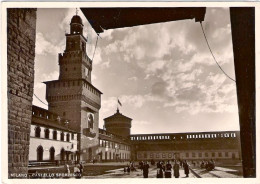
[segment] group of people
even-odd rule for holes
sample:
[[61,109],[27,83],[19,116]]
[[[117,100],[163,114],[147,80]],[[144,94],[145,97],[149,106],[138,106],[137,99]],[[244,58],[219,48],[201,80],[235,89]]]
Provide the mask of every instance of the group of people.
[[174,161],[173,167],[170,161],[168,160],[166,164],[165,165],[164,161],[159,161],[157,164],[157,178],[163,178],[163,177],[167,178],[171,178],[172,176],[172,169],[173,171],[173,175],[175,178],[179,178],[180,174],[180,167],[182,167],[184,168],[184,172],[187,178],[188,176],[189,178],[189,166],[185,159],[184,163],[183,161],[179,161],[175,160]]
[[209,160],[211,161],[202,161],[200,167],[203,168],[204,168],[208,171],[214,170],[215,168],[215,163],[213,159]]
[[[172,176],[172,174],[175,178],[179,178],[180,176],[180,167],[182,167],[184,168],[184,172],[187,178],[188,176],[189,178],[189,166],[185,159],[185,161],[179,160],[181,161],[174,160],[174,162],[173,166],[169,160],[165,163],[166,162],[162,161],[157,162],[156,166],[157,168],[157,178],[171,178]],[[147,161],[140,161],[139,163],[139,167],[143,173],[143,177],[146,178],[148,178],[149,170],[150,167]],[[151,160],[151,165],[155,165],[155,161]],[[173,170],[173,174],[172,172]]]
[[[76,178],[81,178],[83,171],[84,166],[83,165],[81,161],[80,163],[76,165],[75,163],[74,172]],[[68,164],[65,164],[65,173],[69,174],[68,175],[68,177],[71,173],[70,172],[70,168]]]

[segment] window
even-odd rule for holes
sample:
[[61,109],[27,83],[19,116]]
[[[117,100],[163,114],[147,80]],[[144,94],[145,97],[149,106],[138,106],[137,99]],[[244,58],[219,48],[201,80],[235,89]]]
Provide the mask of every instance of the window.
[[74,134],[72,132],[71,136],[72,134],[72,138],[70,139],[74,140]]
[[194,153],[192,153],[192,157],[196,157],[196,154]]
[[150,156],[150,158],[153,158],[153,153],[151,153]]
[[50,133],[49,129],[45,129],[45,138],[48,139],[49,139],[49,131]]
[[66,141],[69,142],[70,140],[70,134],[68,132],[66,136]]
[[202,153],[199,153],[199,157],[202,157]]
[[66,112],[63,112],[63,116],[66,116]]
[[212,156],[213,157],[215,157],[215,153],[213,151]]
[[147,153],[144,153],[144,158],[147,158]]
[[190,157],[189,156],[189,153],[186,153],[186,158]]
[[53,132],[53,139],[56,140],[57,140],[57,131],[55,129]]
[[205,156],[206,157],[208,157],[208,153],[206,151]]
[[35,130],[35,137],[41,138],[40,137],[41,128],[40,127],[36,127]]
[[228,152],[225,152],[225,157],[228,157],[229,156]]
[[220,151],[218,154],[219,157],[222,157],[222,153]]
[[60,140],[63,141],[64,141],[64,134],[65,133],[61,132]]
[[89,114],[88,119],[88,127],[93,129],[94,119],[93,115],[91,114]]

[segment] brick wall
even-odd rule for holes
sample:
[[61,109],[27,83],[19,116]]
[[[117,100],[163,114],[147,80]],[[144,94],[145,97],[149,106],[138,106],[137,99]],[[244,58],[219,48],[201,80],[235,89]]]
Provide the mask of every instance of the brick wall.
[[8,173],[27,173],[28,169],[27,167],[28,163],[30,130],[32,111],[33,88],[34,80],[34,69],[35,47],[35,41],[36,33],[35,35],[36,23],[36,9],[9,8],[7,11],[7,49],[8,93]]

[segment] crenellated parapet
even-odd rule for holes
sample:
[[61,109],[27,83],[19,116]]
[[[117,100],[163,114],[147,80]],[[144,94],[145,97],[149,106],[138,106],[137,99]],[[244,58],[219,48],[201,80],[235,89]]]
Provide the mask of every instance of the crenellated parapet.
[[152,141],[189,141],[200,140],[198,141],[205,140],[213,140],[222,139],[220,140],[227,139],[234,139],[239,137],[239,131],[222,131],[220,132],[208,132],[188,133],[180,133],[160,134],[141,134],[131,135],[130,137],[131,141],[136,142],[134,141],[139,141],[139,142],[143,141],[147,142]]

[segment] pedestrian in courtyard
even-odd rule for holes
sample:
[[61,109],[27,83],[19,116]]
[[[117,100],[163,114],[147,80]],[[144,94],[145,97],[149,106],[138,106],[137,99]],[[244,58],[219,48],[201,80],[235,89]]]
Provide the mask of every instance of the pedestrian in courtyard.
[[166,164],[165,171],[165,178],[171,178],[172,174],[172,165],[169,160],[168,160]]
[[186,177],[189,177],[189,166],[186,160],[185,160],[183,164],[184,170],[184,174],[185,172]]
[[70,169],[68,164],[65,164],[65,173],[69,175],[70,173]]
[[84,167],[83,166],[82,162],[80,162],[79,166],[81,176],[82,175]]
[[81,178],[80,169],[79,170],[79,165],[76,165],[74,168],[74,172],[76,180],[77,179]]
[[163,178],[164,169],[163,168],[163,164],[160,160],[157,164],[157,178]]
[[149,168],[149,163],[148,165],[147,160],[143,165],[143,176],[144,178],[148,178]]
[[179,170],[180,167],[177,161],[175,159],[174,168],[173,166],[174,174],[175,178],[179,178],[180,175]]

